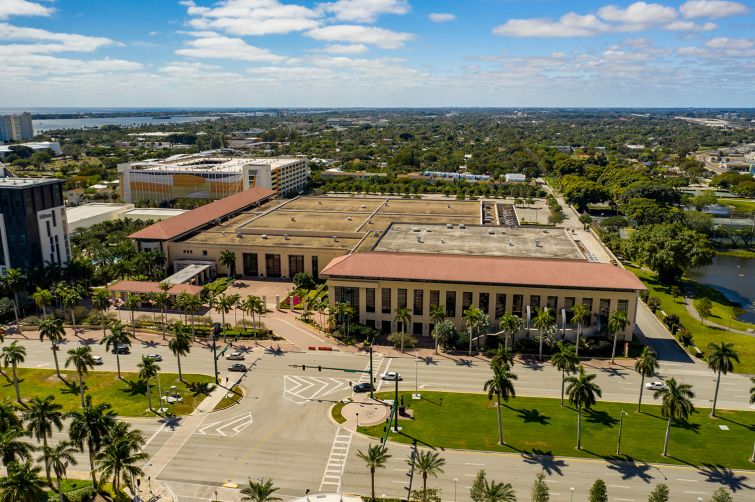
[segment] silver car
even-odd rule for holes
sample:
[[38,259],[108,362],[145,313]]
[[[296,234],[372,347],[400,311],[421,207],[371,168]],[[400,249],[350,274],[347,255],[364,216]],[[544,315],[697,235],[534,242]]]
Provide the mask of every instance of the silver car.
[[244,353],[243,353],[239,351],[235,351],[227,355],[226,358],[228,360],[236,360],[243,361],[245,358]]

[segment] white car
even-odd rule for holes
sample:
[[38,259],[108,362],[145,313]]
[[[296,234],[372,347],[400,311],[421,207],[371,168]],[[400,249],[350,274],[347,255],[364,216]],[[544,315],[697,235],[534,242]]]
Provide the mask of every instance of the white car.
[[162,361],[162,356],[159,354],[146,354],[146,356],[156,362],[158,362]]
[[92,356],[92,358],[95,366],[96,365],[100,365],[104,364],[103,360],[101,356]]
[[388,372],[384,372],[380,377],[382,380],[393,381],[397,381],[395,380],[401,381],[402,379],[401,375],[396,372],[392,371]]
[[235,351],[226,356],[227,361],[228,360],[242,360],[242,362],[245,358],[244,353],[239,351]]
[[661,381],[652,381],[645,384],[646,389],[651,390],[662,390],[667,389],[667,387],[665,383]]

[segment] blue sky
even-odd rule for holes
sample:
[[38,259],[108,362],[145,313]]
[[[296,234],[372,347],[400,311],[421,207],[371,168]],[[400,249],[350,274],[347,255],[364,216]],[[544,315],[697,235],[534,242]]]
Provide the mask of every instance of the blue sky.
[[702,0],[643,2],[519,0],[0,0],[0,63],[5,75],[0,81],[0,104],[7,106],[228,106],[251,107],[280,106],[552,106],[755,107],[755,1]]

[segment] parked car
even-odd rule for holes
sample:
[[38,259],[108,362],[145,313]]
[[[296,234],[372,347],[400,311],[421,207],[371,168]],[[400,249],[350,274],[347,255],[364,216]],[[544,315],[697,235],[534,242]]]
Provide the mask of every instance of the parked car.
[[243,364],[237,363],[228,367],[228,371],[239,372],[246,372],[247,370],[246,366]]
[[646,389],[651,390],[662,390],[667,389],[667,387],[665,383],[661,381],[652,381],[645,384]]
[[103,360],[101,356],[95,356],[97,355],[93,356],[92,357],[93,361],[95,365],[100,365],[104,364]]
[[156,362],[158,362],[162,361],[162,356],[159,354],[146,354],[145,357],[149,358]]
[[386,372],[381,375],[381,379],[383,380],[392,381],[397,381],[395,380],[401,381],[403,380],[401,376],[401,375],[396,372],[392,371],[388,372]]
[[353,386],[353,391],[357,393],[369,392],[371,390],[375,390],[374,386],[371,386],[371,384],[367,382],[362,382],[364,383],[359,383]]
[[228,360],[240,360],[240,361],[245,359],[244,353],[239,351],[235,351],[226,356],[227,361]]
[[111,349],[111,353],[114,354],[130,354],[130,348],[128,345],[122,344],[123,345],[118,345],[118,346]]

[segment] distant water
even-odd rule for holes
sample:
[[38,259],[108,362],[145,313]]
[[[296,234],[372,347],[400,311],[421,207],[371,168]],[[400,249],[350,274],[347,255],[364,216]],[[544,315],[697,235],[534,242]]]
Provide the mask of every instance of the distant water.
[[[740,303],[746,311],[744,315],[739,317],[740,320],[755,323],[755,274],[755,259],[749,258],[742,258],[723,255],[717,255],[711,265],[687,273],[690,278],[719,290],[731,301]],[[716,321],[726,326],[726,319]]]
[[137,116],[126,116],[91,118],[61,119],[34,119],[33,122],[35,133],[40,133],[51,130],[64,129],[74,129],[95,128],[107,125],[115,125],[125,127],[132,127],[146,125],[173,124],[197,122],[208,120],[216,120],[218,116],[199,116],[180,115],[169,117]]

